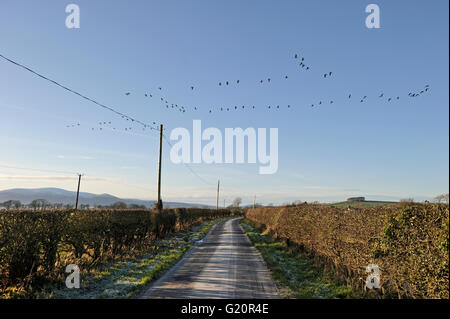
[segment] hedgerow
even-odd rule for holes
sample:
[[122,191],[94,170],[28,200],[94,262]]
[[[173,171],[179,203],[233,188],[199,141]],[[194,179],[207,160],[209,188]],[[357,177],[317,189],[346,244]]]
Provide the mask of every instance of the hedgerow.
[[161,212],[150,210],[119,210],[109,209],[87,210],[52,210],[38,211],[16,210],[0,212],[0,295],[8,293],[10,289],[21,289],[26,291],[44,284],[64,274],[65,267],[69,264],[76,264],[84,269],[89,269],[110,260],[116,259],[157,248],[158,239],[163,238],[174,232],[186,230],[196,224],[206,220],[237,215],[241,212],[224,209],[215,210],[211,209],[183,208],[166,209]]
[[403,203],[398,205],[366,208],[336,208],[322,205],[304,204],[296,206],[248,209],[245,216],[259,227],[264,227],[268,233],[279,239],[284,240],[292,249],[313,255],[314,259],[328,270],[333,272],[350,286],[366,290],[366,267],[370,264],[375,264],[380,268],[381,289],[367,291],[369,296],[380,298],[449,298],[449,205],[426,203]]

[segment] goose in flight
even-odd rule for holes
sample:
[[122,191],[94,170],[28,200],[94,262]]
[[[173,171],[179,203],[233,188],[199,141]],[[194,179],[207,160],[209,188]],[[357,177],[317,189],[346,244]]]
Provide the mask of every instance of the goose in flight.
[[127,96],[131,94],[130,92],[126,92],[125,95]]

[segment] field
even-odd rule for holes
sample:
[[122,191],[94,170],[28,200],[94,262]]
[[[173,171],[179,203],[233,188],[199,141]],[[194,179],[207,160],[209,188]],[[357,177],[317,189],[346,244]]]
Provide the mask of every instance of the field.
[[[325,270],[333,273],[343,282],[361,292],[365,291],[368,297],[381,298],[449,298],[449,206],[442,204],[399,203],[398,205],[381,206],[362,208],[340,208],[322,205],[302,204],[297,206],[250,209],[246,211],[246,218],[276,239],[283,241],[288,248],[301,254],[308,254]],[[380,269],[380,289],[366,289],[366,279],[369,275],[365,268],[372,263]]]
[[342,201],[344,202],[340,202],[328,204],[323,204],[326,206],[330,206],[338,208],[346,208],[350,207],[355,208],[364,208],[382,206],[396,205],[399,202],[383,201]]

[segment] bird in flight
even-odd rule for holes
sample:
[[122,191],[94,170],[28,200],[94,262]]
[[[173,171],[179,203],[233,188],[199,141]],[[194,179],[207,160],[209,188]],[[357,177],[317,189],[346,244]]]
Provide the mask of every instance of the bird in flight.
[[127,95],[127,96],[131,94],[130,92],[126,92],[125,95]]
[[298,57],[298,55],[296,53],[294,57],[296,60]]
[[191,86],[191,90],[194,90],[194,86]]

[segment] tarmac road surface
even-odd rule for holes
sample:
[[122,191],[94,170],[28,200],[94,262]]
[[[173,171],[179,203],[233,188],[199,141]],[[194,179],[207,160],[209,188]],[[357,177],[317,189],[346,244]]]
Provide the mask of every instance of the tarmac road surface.
[[145,299],[152,298],[166,298],[189,299],[207,298],[216,299],[233,299],[280,298],[269,271],[265,265],[260,254],[251,243],[239,224],[239,218],[219,222],[210,232],[203,241],[187,252],[185,256],[164,275],[150,286],[140,297]]

